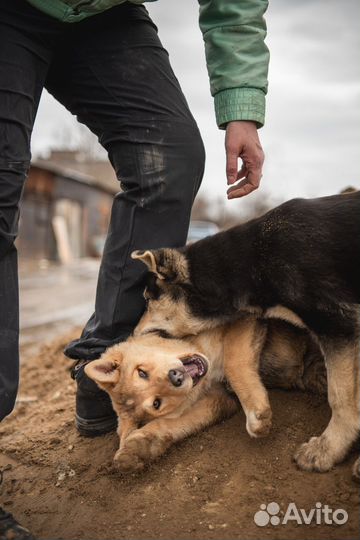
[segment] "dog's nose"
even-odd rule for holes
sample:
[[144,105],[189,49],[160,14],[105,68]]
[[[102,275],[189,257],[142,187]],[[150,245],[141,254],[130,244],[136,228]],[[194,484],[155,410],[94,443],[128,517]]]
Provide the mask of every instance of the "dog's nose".
[[184,372],[178,369],[173,369],[169,371],[168,376],[172,384],[177,387],[181,386],[183,382],[184,378]]

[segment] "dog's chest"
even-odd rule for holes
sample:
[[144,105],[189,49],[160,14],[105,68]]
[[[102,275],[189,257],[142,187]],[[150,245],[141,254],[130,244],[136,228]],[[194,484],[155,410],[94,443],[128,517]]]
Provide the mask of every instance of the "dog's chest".
[[211,382],[219,382],[223,381],[225,377],[224,372],[223,351],[219,349],[218,351],[214,351],[208,356],[210,361],[209,377],[211,380]]

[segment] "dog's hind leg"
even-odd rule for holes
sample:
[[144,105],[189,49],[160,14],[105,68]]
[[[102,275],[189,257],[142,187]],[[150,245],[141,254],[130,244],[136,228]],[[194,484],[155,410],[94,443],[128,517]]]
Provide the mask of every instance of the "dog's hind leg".
[[351,446],[356,439],[360,431],[359,376],[359,340],[357,336],[345,343],[333,340],[327,340],[321,344],[325,354],[328,383],[328,400],[333,414],[327,427],[321,436],[312,438],[306,443],[300,446],[294,457],[297,464],[301,469],[323,472],[328,471],[337,463],[343,460]]
[[260,357],[266,339],[266,325],[253,317],[246,317],[231,326],[224,338],[224,366],[225,376],[240,401],[246,416],[246,428],[251,437],[260,437],[268,435],[271,427],[272,414],[267,392],[261,380],[259,371]]

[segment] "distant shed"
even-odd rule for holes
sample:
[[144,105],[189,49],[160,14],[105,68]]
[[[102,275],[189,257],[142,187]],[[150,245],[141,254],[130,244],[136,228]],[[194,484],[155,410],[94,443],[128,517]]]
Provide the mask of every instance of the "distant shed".
[[[86,173],[75,170],[76,162],[74,167],[68,167],[51,159],[33,161],[25,187],[21,208],[19,235],[17,242],[20,258],[33,260],[44,259],[66,262],[75,258],[99,255],[107,230],[111,209],[114,194],[119,191],[119,184],[113,171],[109,172],[109,164],[105,163],[103,168],[104,174],[98,178]],[[98,163],[94,169],[99,169]]]

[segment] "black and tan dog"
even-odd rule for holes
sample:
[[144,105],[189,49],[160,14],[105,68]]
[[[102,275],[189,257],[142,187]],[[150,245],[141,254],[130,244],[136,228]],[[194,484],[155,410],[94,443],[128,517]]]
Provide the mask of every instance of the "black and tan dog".
[[278,320],[261,321],[248,315],[233,323],[183,339],[165,339],[154,334],[134,337],[125,342],[108,349],[100,359],[89,363],[85,368],[87,375],[108,392],[120,420],[119,427],[120,447],[115,456],[115,464],[122,472],[142,469],[147,463],[163,454],[170,445],[207,426],[232,415],[238,409],[238,401],[223,383],[225,379],[231,387],[236,387],[238,397],[246,415],[246,426],[250,436],[257,437],[267,434],[271,421],[271,412],[266,391],[263,385],[290,389],[294,388],[322,393],[326,393],[326,372],[323,358],[317,345],[311,340],[307,331]]
[[136,335],[152,332],[178,337],[195,334],[235,319],[242,312],[251,312],[260,317],[280,318],[308,329],[318,342],[325,357],[328,379],[328,397],[332,412],[331,421],[321,436],[311,438],[309,442],[302,445],[295,456],[298,466],[307,470],[326,471],[342,460],[360,432],[359,374],[360,232],[360,192],[309,200],[295,199],[285,203],[259,218],[180,249],[166,249],[133,253],[133,257],[145,263],[149,268],[148,284],[145,295],[148,301],[148,308],[135,331]]

